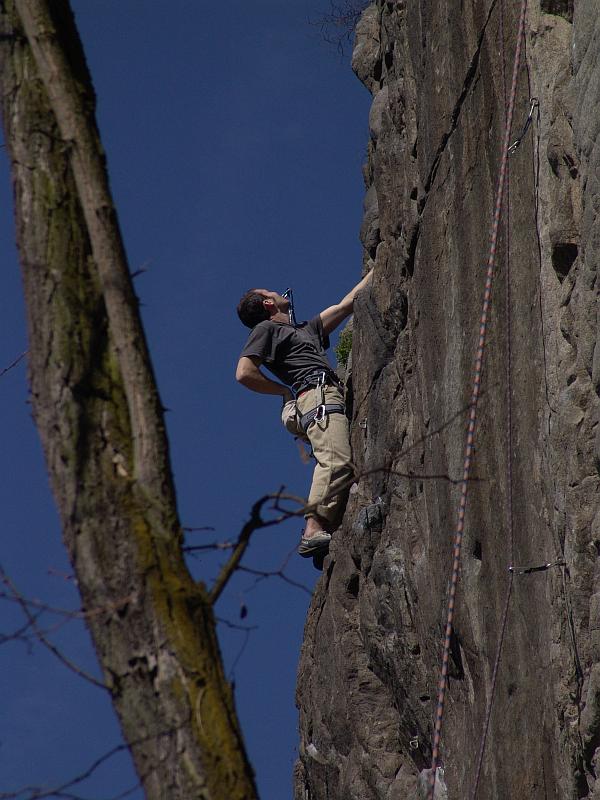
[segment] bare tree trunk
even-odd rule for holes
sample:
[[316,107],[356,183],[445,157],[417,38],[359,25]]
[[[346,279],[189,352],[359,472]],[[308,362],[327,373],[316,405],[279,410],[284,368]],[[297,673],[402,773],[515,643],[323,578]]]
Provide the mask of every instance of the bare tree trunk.
[[86,62],[67,0],[0,0],[0,80],[5,138],[11,157],[15,197],[17,234],[27,306],[33,408],[62,522],[65,542],[76,573],[85,608],[106,609],[88,620],[106,682],[148,798],[252,800],[256,795],[252,771],[247,761],[230,688],[224,676],[212,609],[205,588],[192,580],[181,554],[181,537],[162,412],[107,179],[103,155],[94,118],[95,100]]

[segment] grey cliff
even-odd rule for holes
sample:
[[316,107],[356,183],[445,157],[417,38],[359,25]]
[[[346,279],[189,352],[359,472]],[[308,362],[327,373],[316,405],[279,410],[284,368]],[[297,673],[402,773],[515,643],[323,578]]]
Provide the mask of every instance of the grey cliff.
[[[462,476],[465,430],[505,112],[517,30],[518,4],[495,1],[458,4],[378,0],[365,11],[357,28],[352,67],[372,95],[362,236],[365,266],[376,265],[372,289],[359,297],[353,324],[352,381],[352,443],[359,480],[317,586],[307,621],[298,679],[301,738],[295,773],[295,800],[414,800],[425,797],[458,501],[457,479]],[[597,272],[600,253],[600,4],[596,1],[532,0],[527,11],[524,55],[518,79],[513,139],[523,127],[533,96],[539,100],[530,129],[510,159],[510,182],[500,240],[477,431],[474,479],[470,486],[441,748],[442,766],[436,797],[457,800],[471,795],[511,566],[560,562],[547,570],[514,577],[478,800],[534,798],[549,800],[600,799],[600,361]],[[511,549],[508,504],[509,465],[512,478],[514,543]],[[512,420],[509,454],[509,394]]]

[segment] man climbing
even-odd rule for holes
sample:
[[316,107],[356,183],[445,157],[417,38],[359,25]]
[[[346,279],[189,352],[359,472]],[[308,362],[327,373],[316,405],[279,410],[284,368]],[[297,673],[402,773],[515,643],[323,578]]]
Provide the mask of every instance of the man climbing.
[[[343,386],[330,365],[325,352],[329,345],[329,334],[352,313],[356,294],[371,281],[372,270],[337,304],[329,307],[307,322],[295,325],[289,297],[264,289],[252,289],[243,296],[237,308],[239,318],[252,331],[242,352],[236,369],[236,379],[250,390],[269,395],[280,395],[283,399],[282,420],[287,430],[310,443],[316,462],[308,503],[309,509],[305,515],[306,523],[298,551],[302,557],[323,556],[328,550],[332,532],[339,526],[344,511],[348,488],[348,479],[353,475],[348,421],[345,415]],[[273,381],[261,371],[262,364],[281,382]]]

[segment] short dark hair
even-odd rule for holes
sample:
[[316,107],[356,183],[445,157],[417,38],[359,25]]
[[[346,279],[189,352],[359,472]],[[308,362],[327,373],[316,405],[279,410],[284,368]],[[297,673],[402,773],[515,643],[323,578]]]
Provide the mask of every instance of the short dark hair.
[[237,313],[242,323],[249,328],[253,328],[259,323],[270,318],[269,313],[263,303],[265,298],[253,290],[249,290],[242,297],[237,307]]

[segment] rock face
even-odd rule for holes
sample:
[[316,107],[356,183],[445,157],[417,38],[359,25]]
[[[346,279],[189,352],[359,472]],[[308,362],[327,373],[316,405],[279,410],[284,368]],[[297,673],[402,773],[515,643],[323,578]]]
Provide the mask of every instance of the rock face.
[[[295,785],[295,800],[402,800],[423,797],[431,746],[451,562],[465,434],[506,103],[518,26],[518,4],[475,0],[456,9],[440,2],[378,2],[366,9],[358,28],[352,67],[373,95],[362,237],[366,258],[376,265],[372,290],[357,302],[353,337],[353,448],[360,479],[327,560],[308,617],[298,680],[301,738]],[[509,582],[508,566],[560,562],[547,570],[514,576],[478,798],[600,799],[600,354],[597,313],[597,266],[600,259],[600,16],[593,0],[532,0],[527,11],[525,53],[519,73],[513,139],[521,132],[533,96],[539,100],[530,129],[510,159],[510,183],[501,232],[476,436],[475,479],[470,485],[442,738],[439,797],[470,798]]]

